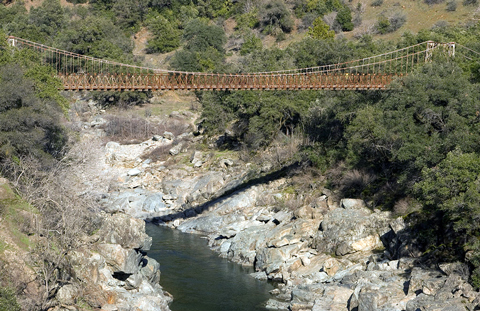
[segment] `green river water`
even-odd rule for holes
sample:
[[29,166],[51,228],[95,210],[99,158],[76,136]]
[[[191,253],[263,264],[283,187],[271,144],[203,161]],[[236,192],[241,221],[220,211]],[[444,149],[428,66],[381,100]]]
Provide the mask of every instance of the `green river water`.
[[266,282],[257,280],[249,275],[254,269],[229,262],[227,259],[219,258],[217,254],[210,250],[207,244],[207,240],[192,234],[188,234],[166,227],[147,224],[146,230],[153,240],[152,246],[148,256],[157,260],[161,266],[161,284],[163,288],[174,296],[174,302],[170,305],[171,311],[253,311],[268,310],[263,306],[270,297],[269,291],[273,289],[272,285]]

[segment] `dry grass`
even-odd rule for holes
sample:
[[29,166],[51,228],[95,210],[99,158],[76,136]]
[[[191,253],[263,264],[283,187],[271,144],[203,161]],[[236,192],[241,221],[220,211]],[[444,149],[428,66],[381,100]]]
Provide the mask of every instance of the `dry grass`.
[[115,115],[109,115],[104,118],[108,121],[103,127],[107,136],[110,139],[125,144],[138,143],[146,140],[159,133],[160,130],[158,125],[150,122],[145,119],[137,117],[127,117]]
[[165,144],[167,145],[162,145],[145,154],[143,154],[141,158],[144,159],[150,159],[154,162],[162,161],[166,161],[168,159],[169,155],[169,151],[173,146],[173,144]]
[[147,104],[140,106],[133,107],[133,113],[141,117],[146,116],[162,116],[162,117],[170,115],[173,111],[186,111],[197,110],[199,105],[195,96],[193,92],[187,91],[166,91],[164,92],[155,92],[153,97],[150,101],[150,104]]
[[407,197],[401,199],[396,202],[395,203],[393,209],[393,214],[396,216],[405,216],[411,213],[420,209],[421,205],[413,199],[411,197]]
[[[460,22],[466,22],[475,18],[475,6],[463,6],[459,0],[457,10],[452,12],[446,10],[447,5],[446,2],[430,5],[421,0],[406,1],[390,0],[384,0],[382,6],[374,7],[370,5],[373,0],[353,0],[350,7],[355,8],[360,4],[365,11],[362,15],[363,23],[367,25],[375,23],[378,18],[382,14],[388,16],[394,12],[400,12],[405,14],[407,19],[405,24],[401,28],[394,32],[383,35],[377,34],[375,38],[386,40],[398,39],[405,31],[409,31],[413,33],[417,33],[422,29],[428,29],[435,25],[438,21],[445,21],[450,24],[454,25]],[[356,31],[344,33],[346,37],[350,38],[354,36]]]

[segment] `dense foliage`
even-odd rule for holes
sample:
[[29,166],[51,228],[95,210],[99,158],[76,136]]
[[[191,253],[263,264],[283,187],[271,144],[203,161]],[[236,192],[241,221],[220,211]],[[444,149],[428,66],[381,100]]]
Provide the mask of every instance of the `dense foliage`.
[[7,158],[31,155],[48,162],[50,158],[60,156],[62,149],[66,142],[66,134],[60,123],[61,114],[67,110],[67,101],[58,93],[59,82],[54,78],[50,68],[39,65],[34,55],[25,50],[14,53],[3,43],[4,49],[0,50],[0,99],[0,160]]

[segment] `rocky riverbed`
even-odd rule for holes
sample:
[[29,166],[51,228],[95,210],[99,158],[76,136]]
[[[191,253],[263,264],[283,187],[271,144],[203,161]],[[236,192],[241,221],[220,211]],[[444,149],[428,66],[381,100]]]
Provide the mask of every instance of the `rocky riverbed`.
[[[107,143],[96,158],[94,175],[90,172],[88,185],[98,193],[98,199],[112,228],[136,227],[135,234],[123,233],[107,234],[96,253],[78,256],[79,274],[87,278],[101,279],[103,288],[116,293],[117,299],[109,310],[122,310],[122,304],[132,306],[143,303],[139,310],[167,310],[167,304],[171,298],[156,285],[159,277],[158,264],[141,253],[148,248],[149,241],[138,218],[173,227],[185,232],[206,235],[212,249],[224,257],[243,265],[253,265],[256,271],[251,277],[279,282],[266,306],[272,309],[289,310],[477,310],[480,306],[480,295],[467,282],[469,275],[467,266],[463,263],[446,263],[433,266],[422,264],[420,251],[415,244],[415,235],[406,226],[402,218],[393,218],[391,213],[372,208],[360,199],[339,197],[321,184],[316,185],[308,199],[296,196],[291,192],[291,177],[274,170],[270,163],[252,164],[239,160],[235,154],[196,150],[197,142],[204,138],[185,133],[177,137],[167,131],[139,144],[122,145],[114,142]],[[165,161],[155,161],[145,156],[157,149],[166,147],[169,154]],[[87,135],[98,136],[97,124],[91,124],[93,132]],[[191,115],[174,114],[189,119]],[[135,300],[140,296],[149,298]]]

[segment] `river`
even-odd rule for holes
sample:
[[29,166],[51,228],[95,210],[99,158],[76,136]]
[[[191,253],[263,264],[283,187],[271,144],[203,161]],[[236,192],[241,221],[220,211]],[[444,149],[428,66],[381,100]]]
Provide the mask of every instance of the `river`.
[[256,280],[248,274],[254,271],[251,267],[246,267],[230,262],[226,259],[221,258],[208,247],[207,240],[193,234],[188,234],[166,227],[147,224],[146,230],[153,240],[151,249],[148,253],[149,257],[156,259],[161,265],[161,279],[160,283],[164,289],[173,295],[174,300],[170,307],[172,311],[259,311],[268,310],[263,306],[270,297],[269,291],[273,289],[272,285],[266,282]]

